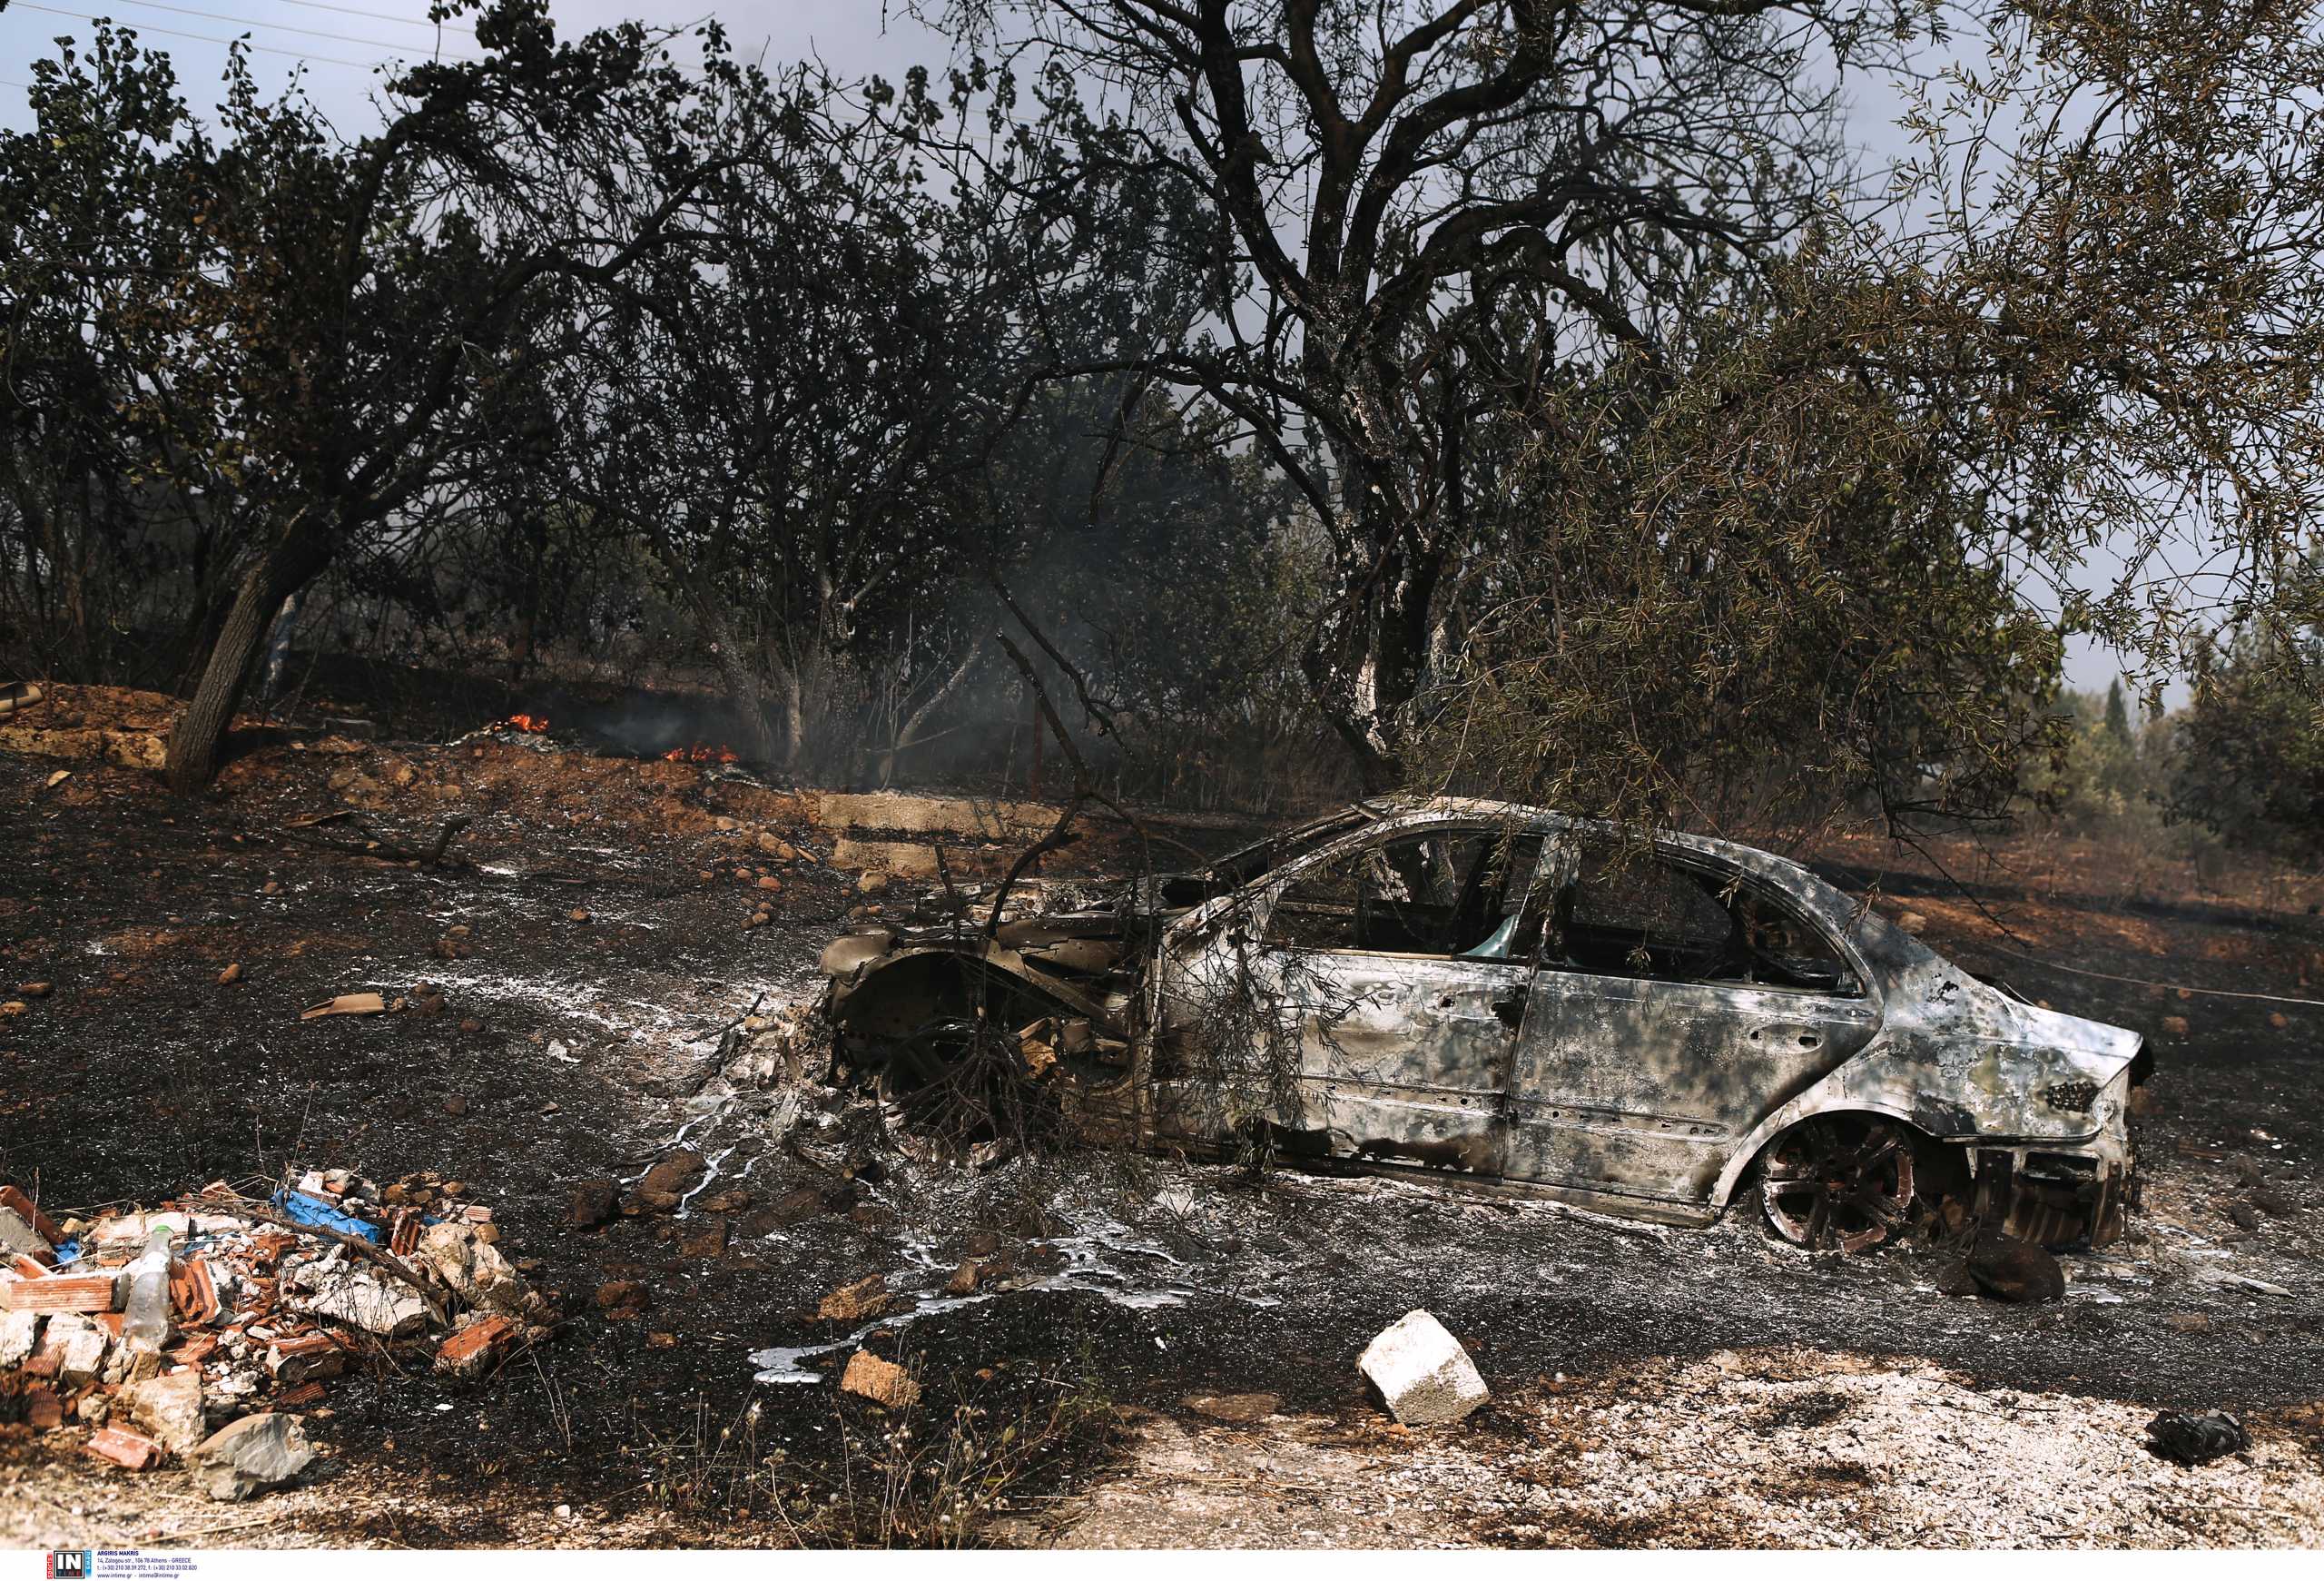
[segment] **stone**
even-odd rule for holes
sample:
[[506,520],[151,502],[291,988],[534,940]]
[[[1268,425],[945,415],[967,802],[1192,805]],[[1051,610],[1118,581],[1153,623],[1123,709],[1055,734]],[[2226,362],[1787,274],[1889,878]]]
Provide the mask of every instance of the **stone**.
[[41,1235],[28,1218],[13,1208],[0,1205],[0,1250],[30,1257],[53,1256],[53,1250],[45,1237]]
[[650,1296],[645,1286],[636,1280],[614,1280],[601,1285],[596,1293],[596,1304],[611,1317],[635,1316],[645,1310],[650,1304]]
[[314,1458],[299,1418],[282,1413],[270,1412],[244,1417],[224,1428],[199,1445],[188,1457],[198,1485],[213,1499],[236,1502],[290,1481]]
[[1915,911],[1905,911],[1896,921],[1900,930],[1909,934],[1917,935],[1923,933],[1928,923],[1925,914]]
[[960,1298],[974,1294],[983,1265],[976,1259],[966,1259],[960,1263],[947,1283],[944,1293],[949,1297]]
[[904,1368],[860,1350],[852,1356],[840,1379],[842,1390],[870,1399],[891,1409],[906,1409],[918,1402],[921,1388]]
[[190,1368],[127,1387],[120,1395],[130,1419],[170,1453],[182,1455],[200,1446],[207,1432],[202,1377],[199,1369]]
[[1943,1295],[1955,1298],[1966,1298],[1977,1295],[1981,1288],[1965,1259],[1951,1260],[1940,1267],[1935,1280],[1936,1290]]
[[638,1186],[642,1199],[648,1194],[680,1196],[696,1183],[706,1171],[706,1161],[702,1154],[691,1149],[682,1149],[666,1155],[648,1170]]
[[2170,1015],[2162,1018],[2161,1024],[2162,1032],[2167,1035],[2175,1038],[2183,1038],[2189,1034],[2190,1023],[2187,1018],[2178,1015]]
[[54,1376],[60,1388],[75,1389],[99,1378],[112,1343],[108,1332],[78,1313],[54,1313],[50,1316],[46,1338],[48,1345],[56,1347],[60,1355]]
[[1965,1258],[1967,1270],[1985,1294],[2001,1300],[2021,1303],[2044,1302],[2062,1299],[2065,1290],[2064,1271],[2053,1255],[2043,1248],[2013,1237],[1989,1236],[1981,1238]]
[[2208,1333],[2213,1328],[2210,1318],[2205,1314],[2199,1312],[2172,1314],[2166,1320],[2166,1326],[2174,1331],[2181,1333]]
[[416,1260],[435,1271],[449,1288],[471,1305],[490,1309],[512,1309],[523,1296],[522,1283],[495,1246],[477,1240],[474,1226],[464,1220],[447,1220],[424,1229],[412,1255]]
[[679,1249],[681,1256],[692,1259],[714,1259],[724,1256],[728,1247],[729,1230],[725,1219],[718,1217],[710,1217],[698,1221],[683,1235]]
[[897,1298],[887,1290],[884,1276],[873,1275],[833,1290],[822,1299],[816,1312],[816,1319],[823,1321],[848,1322],[866,1321],[887,1314],[899,1305]]
[[27,1359],[37,1345],[43,1319],[41,1312],[27,1310],[10,1310],[0,1313],[0,1371],[13,1370]]
[[1253,1392],[1225,1395],[1189,1395],[1181,1401],[1183,1407],[1196,1415],[1220,1421],[1241,1425],[1256,1424],[1277,1413],[1281,1403],[1278,1397],[1266,1393]]
[[2259,1230],[2260,1221],[2260,1214],[2253,1206],[2243,1202],[2230,1203],[2227,1210],[2228,1218],[2238,1227],[2248,1231]]
[[2250,1191],[2249,1200],[2253,1207],[2272,1217],[2282,1219],[2294,1217],[2299,1210],[2297,1203],[2286,1193],[2270,1188],[2263,1188]]
[[216,980],[220,985],[230,985],[242,980],[243,969],[240,963],[231,963],[218,973]]
[[453,1094],[446,1097],[441,1103],[444,1111],[448,1116],[458,1117],[464,1116],[468,1112],[469,1102],[464,1095]]
[[616,1182],[606,1179],[581,1182],[573,1188],[568,1221],[575,1228],[594,1229],[605,1224],[616,1216],[621,1190]]
[[1434,1426],[1459,1422],[1488,1399],[1489,1392],[1466,1351],[1432,1314],[1416,1308],[1376,1337],[1363,1353],[1357,1368],[1377,1390],[1391,1414],[1404,1426]]

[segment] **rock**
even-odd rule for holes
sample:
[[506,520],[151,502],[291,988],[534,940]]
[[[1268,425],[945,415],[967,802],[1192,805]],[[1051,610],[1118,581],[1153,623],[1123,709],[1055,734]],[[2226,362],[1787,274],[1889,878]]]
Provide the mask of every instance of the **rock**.
[[11,1207],[0,1206],[0,1250],[29,1257],[40,1257],[51,1254],[52,1249],[46,1238],[40,1233],[29,1219]]
[[36,981],[21,983],[16,990],[17,994],[26,999],[44,998],[53,992],[54,984],[45,981]]
[[892,1409],[906,1409],[918,1402],[921,1388],[906,1369],[860,1349],[851,1357],[841,1379],[841,1388]]
[[2227,1210],[2227,1215],[2230,1221],[2240,1228],[2248,1231],[2258,1230],[2260,1221],[2260,1215],[2254,1207],[2246,1202],[2230,1203]]
[[240,1501],[293,1479],[314,1457],[297,1416],[270,1412],[243,1417],[208,1438],[188,1457],[199,1486],[214,1500]]
[[1925,914],[1913,911],[1905,911],[1896,921],[1900,930],[1909,934],[1919,935],[1926,927],[1927,920]]
[[755,882],[755,887],[760,890],[770,892],[779,892],[783,886],[781,880],[773,874],[759,876]]
[[604,1225],[616,1215],[620,1195],[620,1187],[609,1179],[581,1182],[573,1188],[568,1222],[576,1228],[593,1229]]
[[31,1356],[38,1342],[44,1314],[29,1310],[8,1310],[0,1313],[0,1372],[13,1370]]
[[54,1391],[43,1383],[26,1387],[22,1396],[22,1418],[25,1423],[37,1432],[53,1430],[62,1426],[64,1415],[63,1403]]
[[97,1379],[103,1371],[112,1339],[105,1330],[78,1313],[58,1312],[50,1316],[44,1341],[44,1350],[54,1350],[58,1358],[54,1376],[59,1388],[75,1390]]
[[960,1298],[972,1294],[976,1290],[982,1265],[976,1259],[967,1259],[960,1263],[947,1283],[944,1293],[949,1297]]
[[870,1320],[891,1311],[900,1304],[896,1297],[887,1290],[883,1276],[873,1275],[834,1290],[823,1298],[817,1309],[816,1319],[822,1321],[856,1322]]
[[2286,1193],[2270,1188],[2263,1188],[2250,1191],[2249,1200],[2252,1206],[2272,1217],[2282,1219],[2293,1218],[2299,1210],[2297,1203]]
[[568,914],[569,921],[578,924],[586,924],[592,920],[592,914],[587,909],[576,907]]
[[2230,1154],[2225,1161],[2230,1171],[2240,1183],[2247,1187],[2257,1188],[2263,1183],[2264,1178],[2261,1164],[2249,1153]]
[[2173,1314],[2166,1319],[2166,1326],[2178,1333],[2208,1333],[2212,1328],[2211,1320],[2205,1313],[2190,1313]]
[[1278,1397],[1265,1393],[1242,1393],[1226,1395],[1189,1395],[1181,1401],[1183,1407],[1195,1414],[1216,1420],[1244,1425],[1254,1424],[1277,1413],[1281,1403]]
[[680,1196],[696,1183],[706,1171],[706,1161],[702,1154],[691,1149],[683,1149],[666,1155],[648,1170],[638,1186],[641,1198],[651,1192],[659,1195]]
[[1984,1293],[1998,1299],[2024,1304],[2061,1299],[2065,1290],[2064,1272],[2055,1258],[2045,1249],[2012,1237],[1989,1236],[1981,1238],[1965,1259],[1967,1270]]
[[1443,1425],[1462,1420],[1488,1398],[1488,1391],[1467,1353],[1436,1319],[1423,1309],[1413,1309],[1375,1338],[1359,1358],[1358,1369],[1377,1389],[1391,1414],[1403,1426]]
[[229,985],[241,981],[243,975],[243,969],[239,963],[231,963],[218,973],[216,980],[220,985]]
[[428,1319],[427,1304],[417,1292],[400,1282],[390,1282],[362,1270],[330,1277],[300,1309],[362,1329],[383,1339],[402,1339],[424,1331]]
[[182,1455],[201,1445],[207,1432],[202,1377],[198,1369],[190,1368],[127,1387],[120,1396],[129,1418],[168,1452]]
[[2189,1034],[2190,1023],[2184,1016],[2170,1015],[2162,1018],[2161,1024],[2162,1032],[2167,1035],[2175,1038],[2183,1038]]
[[2270,1013],[2268,1023],[2272,1029],[2280,1031],[2286,1029],[2290,1023],[2289,1017],[2282,1012]]
[[645,1311],[651,1303],[647,1290],[642,1283],[633,1280],[615,1280],[601,1285],[596,1293],[596,1305],[610,1316],[618,1317],[635,1316]]
[[679,1249],[681,1256],[692,1259],[714,1259],[724,1256],[727,1249],[729,1231],[726,1220],[719,1216],[703,1219],[682,1237]]
[[490,1309],[512,1309],[523,1296],[523,1286],[496,1247],[476,1240],[475,1226],[462,1220],[439,1222],[423,1230],[412,1255],[415,1260],[435,1271],[445,1283],[471,1305]]
[[2129,1112],[2135,1117],[2149,1117],[2160,1112],[2160,1103],[2150,1086],[2142,1086],[2132,1089],[2128,1105]]
[[453,1094],[446,1097],[442,1102],[442,1107],[445,1113],[455,1118],[464,1116],[468,1112],[469,1102],[464,1095]]
[[864,873],[860,878],[857,885],[859,892],[867,894],[878,894],[885,890],[890,883],[887,874],[872,871]]

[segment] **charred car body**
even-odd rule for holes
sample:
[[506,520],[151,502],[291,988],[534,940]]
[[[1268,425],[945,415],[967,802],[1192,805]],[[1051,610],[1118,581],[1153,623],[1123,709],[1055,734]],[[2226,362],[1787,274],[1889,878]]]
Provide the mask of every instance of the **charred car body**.
[[1052,1085],[1063,1111],[1085,1135],[1213,1157],[1259,1146],[1310,1166],[1438,1172],[1663,1222],[1706,1224],[1746,1193],[1790,1240],[1854,1250],[1887,1238],[1923,1205],[1950,1198],[1983,1223],[2052,1245],[2118,1237],[2132,1181],[2127,1097],[2150,1061],[2134,1032],[2041,1009],[1962,970],[1793,862],[1728,842],[1670,833],[1645,840],[1604,825],[1505,804],[1443,799],[1368,804],[1289,832],[1192,874],[1100,885],[1019,885],[1001,904],[949,885],[903,922],[843,934],[823,954],[837,1060],[905,1093],[940,1090],[993,1048]]

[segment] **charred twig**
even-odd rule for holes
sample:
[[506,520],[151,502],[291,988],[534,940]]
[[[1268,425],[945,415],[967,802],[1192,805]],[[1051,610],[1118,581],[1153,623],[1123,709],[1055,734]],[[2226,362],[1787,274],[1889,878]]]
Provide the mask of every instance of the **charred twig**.
[[[301,834],[294,827],[287,827],[281,831],[282,837],[311,847],[385,861],[411,862],[431,866],[440,864],[451,840],[472,822],[471,815],[457,814],[444,819],[431,845],[425,850],[409,848],[375,838],[359,843],[330,840]],[[368,830],[369,825],[359,825]]]

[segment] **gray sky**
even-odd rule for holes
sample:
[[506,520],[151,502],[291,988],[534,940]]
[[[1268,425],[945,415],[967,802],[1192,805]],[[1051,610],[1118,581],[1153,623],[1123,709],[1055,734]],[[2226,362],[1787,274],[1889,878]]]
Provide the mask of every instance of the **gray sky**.
[[[219,97],[228,39],[247,32],[254,47],[253,64],[262,92],[281,86],[303,60],[309,95],[347,134],[359,134],[374,113],[367,106],[382,62],[471,52],[473,36],[449,26],[440,32],[427,21],[423,0],[10,0],[0,16],[0,126],[23,130],[33,124],[23,90],[32,60],[54,54],[58,35],[87,41],[91,16],[108,16],[172,56],[185,97],[202,113]],[[915,63],[940,67],[952,54],[948,41],[877,0],[726,0],[714,8],[726,25],[736,54],[749,59],[762,51],[771,64],[815,55],[842,79],[876,73],[895,78]],[[1901,101],[1883,84],[1860,79],[1852,84],[1856,139],[1876,158],[1901,153],[1905,141],[1893,122]],[[574,35],[639,14],[635,0],[556,0],[553,10],[562,34]],[[2068,684],[2102,689],[2120,667],[2112,656],[2079,640],[2068,652]],[[714,12],[664,12],[658,21],[689,25]]]

